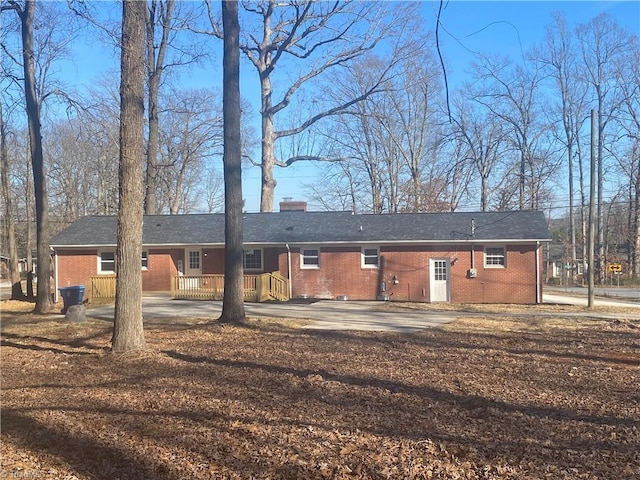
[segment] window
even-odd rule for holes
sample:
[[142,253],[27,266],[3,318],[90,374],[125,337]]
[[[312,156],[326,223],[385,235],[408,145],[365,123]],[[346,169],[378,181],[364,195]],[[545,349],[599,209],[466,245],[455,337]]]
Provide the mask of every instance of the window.
[[379,268],[379,247],[366,247],[361,249],[361,266],[364,268]]
[[105,274],[111,274],[115,273],[115,251],[103,251],[99,253],[99,269],[98,273]]
[[485,267],[490,268],[498,268],[506,266],[506,256],[505,247],[485,247]]
[[[99,274],[111,274],[115,273],[115,251],[103,251],[99,253]],[[142,270],[148,270],[148,251],[142,251],[141,264]]]
[[189,254],[189,260],[188,258],[189,265],[189,269],[194,270],[199,270],[200,268],[200,251],[195,250],[197,251],[190,251]]
[[248,250],[243,250],[243,269],[248,270],[262,270],[262,249],[252,249]]
[[434,281],[447,281],[447,260],[433,260],[434,277]]
[[320,248],[302,248],[300,253],[301,257],[300,268],[303,269],[308,269],[319,268]]

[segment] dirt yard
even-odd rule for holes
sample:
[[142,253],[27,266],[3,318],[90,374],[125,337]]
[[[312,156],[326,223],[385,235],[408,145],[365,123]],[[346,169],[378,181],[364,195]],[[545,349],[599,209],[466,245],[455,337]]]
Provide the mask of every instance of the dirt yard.
[[306,331],[298,328],[295,322],[255,321],[244,327],[225,327],[191,321],[178,325],[155,325],[146,329],[148,353],[115,357],[109,350],[111,324],[93,319],[83,324],[64,323],[61,316],[40,320],[27,313],[11,313],[7,303],[2,305],[2,436],[0,478],[85,479],[514,479],[640,479],[640,324],[634,320],[601,320],[535,316],[493,317],[488,312],[465,318],[443,328],[407,334]]

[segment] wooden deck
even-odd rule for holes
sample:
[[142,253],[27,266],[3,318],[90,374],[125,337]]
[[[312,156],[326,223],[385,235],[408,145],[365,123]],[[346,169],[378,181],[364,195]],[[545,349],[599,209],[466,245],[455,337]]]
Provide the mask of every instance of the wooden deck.
[[[182,299],[201,299],[222,300],[224,292],[224,275],[202,275],[198,276],[176,276],[171,278],[171,294],[173,298]],[[244,276],[244,300],[250,302],[262,302],[270,300],[284,301],[289,300],[289,280],[276,272],[259,274]],[[91,302],[97,302],[115,298],[116,290],[116,276],[95,276],[90,278],[90,286],[88,290],[88,295]]]

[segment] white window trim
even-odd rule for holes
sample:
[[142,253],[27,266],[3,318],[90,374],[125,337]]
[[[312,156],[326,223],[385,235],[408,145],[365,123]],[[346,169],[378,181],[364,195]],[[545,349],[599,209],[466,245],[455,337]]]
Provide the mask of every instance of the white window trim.
[[[251,248],[247,249],[243,249],[243,270],[245,271],[260,272],[264,271],[264,252],[262,248]],[[260,262],[261,264],[259,268],[244,268],[245,260],[245,254],[248,250],[252,250],[253,251],[258,250],[261,252],[260,255]]]
[[[99,250],[97,258],[97,273],[100,275],[111,275],[115,274],[116,260],[116,254],[115,250],[106,250]],[[102,270],[102,257],[103,253],[113,253],[114,257],[114,266],[113,270]],[[148,250],[142,250],[141,267],[141,271],[148,271],[149,254]],[[146,258],[147,262],[147,266],[142,265],[142,259]]]
[[[505,269],[507,266],[507,250],[506,245],[484,245],[483,258],[484,268],[489,269]],[[487,264],[487,248],[501,248],[503,251],[504,265],[491,264]]]
[[[111,275],[115,274],[116,259],[115,258],[115,250],[104,249],[106,250],[99,250],[97,257],[97,273],[100,275]],[[114,260],[113,261],[113,266],[114,264],[113,270],[102,270],[102,255],[105,253],[113,253]]]
[[[186,255],[185,262],[189,270],[202,270],[202,258],[203,256],[201,250],[189,250],[187,254]],[[197,267],[193,267],[191,266],[192,254],[195,254],[193,253],[197,253],[198,265]]]
[[[378,269],[380,266],[380,246],[361,246],[361,268],[366,269]],[[365,250],[373,250],[374,248],[377,252],[377,262],[375,265],[371,264],[365,264]]]
[[[321,248],[317,246],[310,247],[300,247],[300,269],[320,269],[320,262]],[[318,263],[315,265],[305,265],[304,262],[305,257],[304,252],[308,250],[317,250],[317,255]]]

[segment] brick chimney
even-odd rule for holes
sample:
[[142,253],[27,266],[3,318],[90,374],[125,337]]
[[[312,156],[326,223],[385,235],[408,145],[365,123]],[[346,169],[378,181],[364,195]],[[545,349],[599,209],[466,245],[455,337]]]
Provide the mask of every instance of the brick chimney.
[[290,197],[285,197],[279,204],[280,212],[290,211],[294,211],[307,212],[307,202],[303,201],[295,201]]

